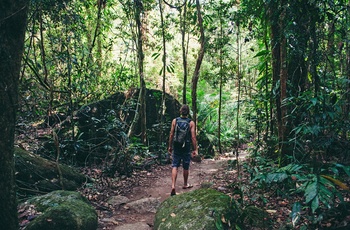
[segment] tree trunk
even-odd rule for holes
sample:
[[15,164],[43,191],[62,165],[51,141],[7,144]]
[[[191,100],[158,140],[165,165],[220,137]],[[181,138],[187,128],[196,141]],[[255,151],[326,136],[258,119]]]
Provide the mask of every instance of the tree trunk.
[[134,119],[129,129],[128,136],[131,137],[134,133],[137,124],[140,117],[141,125],[141,140],[143,144],[147,144],[147,138],[146,115],[146,109],[145,94],[146,88],[144,78],[144,71],[143,67],[144,63],[143,42],[143,31],[142,26],[141,15],[143,12],[143,7],[142,0],[135,0],[135,19],[137,27],[137,43],[138,69],[140,80],[140,88],[137,109],[136,107],[135,115]]
[[44,82],[47,83],[48,83],[48,73],[46,59],[46,51],[44,43],[44,35],[43,30],[44,32],[43,23],[43,10],[40,8],[38,15],[39,21],[40,39],[40,48],[43,68],[44,70]]
[[334,47],[335,35],[335,29],[336,31],[335,24],[335,19],[331,19],[331,20],[328,24],[327,29],[328,27],[328,33],[327,52],[327,60],[328,62],[326,66],[326,71],[332,79],[331,80],[333,84],[333,88],[335,86],[336,82],[335,66],[335,54],[334,56],[335,51]]
[[[162,99],[160,109],[160,116],[159,135],[159,143],[163,143],[163,125],[165,110],[165,99],[166,93],[165,89],[166,79],[166,64],[167,66],[166,59],[166,48],[165,29],[164,23],[163,8],[163,2],[160,0],[159,1],[159,7],[161,23],[162,36],[163,50],[163,56],[162,60],[163,62],[162,81]],[[160,158],[162,154],[159,154]]]
[[280,106],[281,108],[279,97],[279,93],[277,90],[277,94],[275,97],[273,92],[275,87],[277,86],[279,78],[281,64],[280,57],[280,41],[279,39],[280,29],[277,22],[278,18],[274,12],[274,10],[278,8],[277,7],[276,3],[271,2],[272,5],[269,6],[268,9],[270,19],[271,29],[271,37],[272,59],[272,81],[270,97],[270,120],[271,120],[270,124],[270,128],[271,136],[273,136],[275,131],[275,123],[273,118],[274,114],[274,110],[272,105],[276,105],[275,109],[277,124],[280,123],[281,117],[281,113]]
[[101,24],[102,10],[103,6],[102,1],[98,1],[98,8],[96,22],[96,26],[94,32],[94,36],[93,36],[91,44],[89,50],[89,58],[87,63],[89,68],[90,65],[89,65],[93,60],[93,55],[92,53],[94,48],[96,44],[96,42],[100,33]]
[[[219,153],[222,154],[221,139],[221,119],[222,101],[222,97],[223,79],[223,53],[222,46],[219,51],[220,54],[219,59],[219,79],[220,77],[219,84],[219,97],[218,116],[218,143]],[[221,22],[221,18],[220,21],[220,40],[224,39],[223,38],[223,30]]]
[[[279,152],[280,156],[279,157],[280,165],[283,164],[283,160],[285,156],[286,152],[285,146],[287,146],[283,143],[286,141],[287,134],[286,136],[286,121],[287,109],[286,105],[283,105],[283,101],[286,99],[287,95],[287,81],[288,75],[287,60],[287,56],[286,37],[281,34],[283,33],[280,33],[281,38],[280,49],[280,61],[281,66],[280,71],[280,108],[276,108],[281,110],[280,111],[280,115],[281,115],[278,125]],[[284,24],[285,16],[286,13],[284,8],[280,17],[280,28],[284,28]],[[283,0],[282,2],[282,8],[283,6]]]
[[[276,105],[276,115],[278,135],[279,147],[279,159],[281,164],[282,159],[284,155],[284,147],[283,143],[285,140],[285,122],[286,108],[281,104],[286,97],[287,75],[286,45],[286,38],[283,36],[282,29],[284,25],[285,10],[282,9],[284,5],[284,0],[280,3],[271,2],[268,8],[268,12],[270,19],[271,28],[272,52],[272,70],[273,82],[271,92],[271,105],[273,104],[273,100],[275,99]],[[280,87],[278,92],[277,90],[277,95],[273,99],[273,92],[278,83],[280,80]],[[271,134],[273,134],[273,122],[271,122]],[[282,10],[280,14],[276,13],[276,9],[278,11]]]
[[24,38],[28,6],[29,0],[5,0],[0,2],[0,10],[1,14],[0,19],[0,104],[0,134],[1,132],[0,147],[1,151],[0,156],[0,222],[3,229],[14,230],[18,229],[17,208],[15,182],[14,157],[14,137],[16,116],[18,96],[18,84],[21,65],[21,60],[24,44]]
[[[350,23],[350,1],[348,2],[347,11],[348,12],[347,15],[346,22],[347,26],[346,37],[347,35],[346,44],[346,71],[347,83],[345,87],[345,96],[346,102],[343,111],[344,117],[344,121],[349,121],[350,117],[349,118],[350,108],[350,44],[349,39],[350,41],[349,35],[350,37],[350,31],[349,27]],[[347,139],[348,137],[349,131],[344,126],[342,135],[344,139]]]
[[[266,60],[265,73],[266,77],[265,84],[265,99],[264,104],[265,108],[266,120],[266,127],[265,131],[264,140],[267,141],[269,137],[269,132],[271,132],[272,131],[270,126],[272,122],[272,107],[271,100],[269,105],[268,100],[270,94],[269,89],[269,80],[267,76],[268,76],[269,70],[269,64]],[[266,25],[265,23],[264,32],[264,39],[265,49],[268,50],[269,48],[269,43],[267,39],[267,30]],[[271,133],[270,133],[271,135],[273,134]]]
[[311,55],[310,72],[311,75],[313,80],[314,86],[315,97],[317,97],[318,94],[320,89],[320,80],[319,76],[317,72],[317,62],[318,57],[317,56],[317,52],[318,42],[316,32],[316,25],[314,20],[310,26],[310,34],[311,40],[310,47]]
[[[238,160],[239,151],[238,153],[238,151],[240,143],[240,128],[239,124],[240,106],[241,87],[241,58],[240,39],[240,24],[237,22],[237,65],[238,66],[237,73],[237,83],[238,87],[237,91],[237,109],[236,120],[237,136],[237,140],[235,152],[236,159]],[[240,171],[238,169],[238,175],[240,175]]]
[[200,50],[198,55],[194,72],[192,79],[192,104],[193,120],[196,124],[197,116],[197,86],[199,77],[200,69],[204,55],[205,49],[205,42],[204,31],[203,20],[201,12],[201,8],[199,0],[196,0],[196,4],[198,21],[199,26],[200,30]]
[[182,46],[183,68],[183,89],[182,102],[183,104],[187,104],[186,94],[187,90],[186,86],[187,84],[188,69],[187,64],[187,56],[188,46],[186,46],[186,38],[185,40],[186,32],[186,27],[187,5],[187,0],[185,0],[184,3],[183,10],[183,14],[180,13],[181,29],[181,34],[182,38],[181,42]]

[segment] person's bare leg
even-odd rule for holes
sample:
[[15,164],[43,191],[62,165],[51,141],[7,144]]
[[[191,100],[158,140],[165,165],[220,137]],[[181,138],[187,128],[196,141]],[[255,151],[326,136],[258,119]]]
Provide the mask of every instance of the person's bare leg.
[[178,169],[177,167],[173,167],[172,170],[172,193],[174,192],[175,194],[175,188],[177,176]]
[[188,183],[189,170],[183,170],[184,185],[184,187],[187,187]]

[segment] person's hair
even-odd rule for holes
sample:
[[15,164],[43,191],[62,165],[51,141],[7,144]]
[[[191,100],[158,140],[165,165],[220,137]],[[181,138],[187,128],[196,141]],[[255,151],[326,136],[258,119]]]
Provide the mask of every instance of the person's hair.
[[180,108],[180,114],[184,116],[190,115],[189,114],[189,106],[185,104]]

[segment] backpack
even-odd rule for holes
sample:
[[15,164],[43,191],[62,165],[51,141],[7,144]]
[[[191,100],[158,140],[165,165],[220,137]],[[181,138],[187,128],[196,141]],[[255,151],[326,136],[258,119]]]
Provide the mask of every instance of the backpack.
[[176,118],[175,132],[174,135],[174,146],[180,147],[184,148],[186,143],[189,139],[190,123],[191,120],[187,118],[185,119],[180,118]]

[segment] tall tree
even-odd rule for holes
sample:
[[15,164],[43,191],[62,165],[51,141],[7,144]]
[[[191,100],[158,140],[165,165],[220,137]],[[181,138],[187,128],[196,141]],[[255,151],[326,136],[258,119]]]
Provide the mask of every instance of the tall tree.
[[240,130],[239,119],[241,111],[240,112],[241,88],[241,77],[242,72],[241,71],[242,65],[241,61],[242,57],[241,58],[241,54],[240,35],[241,37],[240,29],[240,25],[239,21],[235,24],[237,24],[237,32],[236,30],[237,39],[236,43],[237,47],[237,67],[238,65],[237,72],[237,87],[238,85],[237,94],[237,110],[236,119],[237,137],[237,141],[235,153],[236,157],[237,160],[239,152],[238,151],[240,143]]
[[[279,26],[278,21],[279,13],[278,13],[280,6],[274,1],[272,1],[268,4],[267,9],[270,27],[271,44],[272,52],[271,50],[272,56],[272,81],[271,92],[272,92],[278,83],[279,79],[280,70],[281,64],[280,47],[281,49],[280,40],[280,36],[281,30]],[[281,107],[281,102],[279,98],[280,94],[278,90],[275,97],[271,93],[270,104],[276,104],[276,115],[277,123],[281,122],[281,109],[277,109]],[[270,130],[272,135],[274,130],[273,122],[271,122],[271,126]],[[275,100],[276,103],[272,102]]]
[[[280,94],[279,101],[280,107],[276,108],[280,111],[280,118],[278,121],[278,127],[279,147],[279,152],[280,156],[279,159],[280,161],[284,158],[286,153],[285,144],[287,134],[286,133],[286,122],[287,108],[284,102],[287,96],[287,81],[288,77],[287,60],[287,40],[283,33],[280,33],[280,65],[281,63],[279,77],[280,85]],[[280,4],[283,9],[280,16],[279,24],[279,28],[284,28],[285,24],[286,12],[286,7],[285,2],[286,1],[282,0]]]
[[[188,16],[189,15],[188,10],[188,2],[187,0],[183,0],[183,3],[180,4],[179,2],[175,1],[175,3],[170,3],[174,1],[171,1],[163,0],[163,2],[171,8],[177,9],[179,11],[180,23],[181,42],[182,54],[183,75],[182,94],[182,102],[183,104],[187,104],[187,97],[186,99],[187,91],[188,67],[188,54],[189,38],[189,33],[185,33],[187,32]],[[186,36],[187,34],[187,38],[186,40]]]
[[24,37],[26,24],[26,20],[29,0],[4,0],[0,2],[0,55],[0,132],[2,137],[0,141],[0,191],[0,223],[3,229],[14,230],[18,229],[18,224],[16,198],[15,179],[14,159],[13,155],[14,151],[14,136],[18,96],[18,85],[21,62],[24,44]]
[[[345,105],[343,109],[344,118],[345,122],[350,120],[350,41],[350,0],[348,2],[347,8],[346,21],[346,48],[346,75],[347,83],[345,87]],[[347,139],[350,131],[345,129],[347,128],[343,128],[342,132],[344,133],[342,134],[345,139]]]
[[141,140],[143,144],[147,144],[146,111],[146,103],[145,99],[146,87],[144,77],[144,61],[143,42],[143,38],[142,17],[144,10],[142,0],[135,0],[134,3],[135,20],[137,28],[137,43],[138,71],[140,82],[140,88],[138,101],[134,119],[130,127],[128,135],[130,138],[134,134],[137,124],[140,118],[141,128]]
[[166,48],[166,40],[165,27],[163,11],[163,2],[160,0],[158,1],[160,14],[161,23],[162,43],[163,48],[162,63],[163,61],[162,74],[162,99],[160,109],[160,117],[159,136],[159,143],[163,143],[163,123],[166,107],[165,108],[166,90],[165,92],[166,78],[167,55]]
[[196,5],[199,29],[200,29],[200,48],[197,59],[192,79],[192,94],[191,92],[192,98],[192,104],[193,120],[196,124],[197,116],[197,86],[199,78],[200,70],[200,69],[205,52],[205,39],[203,21],[200,2],[199,0],[196,0]]
[[223,40],[224,36],[223,29],[222,10],[223,12],[222,6],[222,2],[221,0],[219,4],[220,4],[218,12],[219,14],[219,30],[220,30],[219,34],[220,40],[219,44],[221,48],[219,50],[219,99],[218,118],[218,141],[219,153],[222,154],[221,137],[221,124],[222,104],[222,97],[224,72],[223,69],[223,47],[224,43]]
[[184,0],[183,8],[182,13],[180,10],[180,14],[181,40],[182,53],[183,65],[183,84],[182,99],[182,103],[185,104],[187,103],[186,95],[187,89],[186,84],[187,86],[188,68],[187,58],[188,50],[188,44],[189,40],[188,38],[186,43],[186,39],[187,17],[187,0]]

